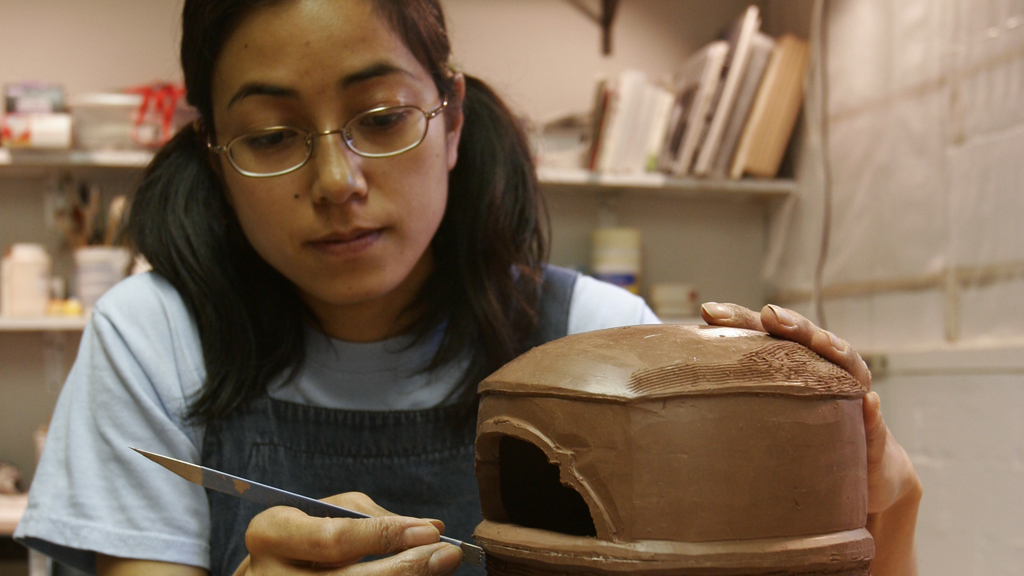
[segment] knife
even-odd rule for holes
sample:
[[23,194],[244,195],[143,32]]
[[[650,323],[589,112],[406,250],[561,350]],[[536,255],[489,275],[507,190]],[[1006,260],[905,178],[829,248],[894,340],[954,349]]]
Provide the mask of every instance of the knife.
[[[348,518],[371,518],[372,516],[232,475],[209,468],[135,448],[131,449],[187,480],[206,488],[269,507],[280,505],[294,507],[313,517]],[[485,558],[484,552],[480,547],[441,535],[440,541],[460,547],[463,552],[463,562],[475,566],[482,566]]]

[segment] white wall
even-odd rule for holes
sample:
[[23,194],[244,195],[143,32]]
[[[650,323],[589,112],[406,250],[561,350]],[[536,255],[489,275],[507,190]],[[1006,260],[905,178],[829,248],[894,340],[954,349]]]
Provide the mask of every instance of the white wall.
[[[569,2],[562,0],[443,0],[451,34],[455,66],[490,81],[519,110],[534,119],[545,119],[561,113],[588,111],[592,104],[594,83],[599,76],[611,77],[626,68],[639,68],[655,78],[674,71],[686,57],[721,32],[750,2],[743,0],[724,0],[711,2],[704,0],[628,0],[621,3],[613,32],[613,54],[606,58],[600,51],[600,28]],[[600,2],[588,2],[594,7]]]
[[917,537],[920,574],[932,576],[1008,576],[1021,574],[1024,566],[1024,384],[1024,355],[1018,346],[890,355],[887,373],[876,378],[875,387],[882,398],[885,420],[912,458],[926,491],[920,512]]
[[71,94],[115,90],[155,81],[175,80],[180,78],[177,55],[180,32],[180,14],[183,0],[0,0],[0,84],[30,80],[46,81],[61,84]]

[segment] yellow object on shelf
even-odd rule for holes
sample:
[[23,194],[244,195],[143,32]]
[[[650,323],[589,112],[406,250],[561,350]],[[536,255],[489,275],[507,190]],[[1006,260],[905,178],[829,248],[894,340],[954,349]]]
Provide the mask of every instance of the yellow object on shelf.
[[639,294],[641,262],[640,231],[635,228],[599,228],[594,231],[593,240],[591,266],[594,277],[619,286],[635,294]]

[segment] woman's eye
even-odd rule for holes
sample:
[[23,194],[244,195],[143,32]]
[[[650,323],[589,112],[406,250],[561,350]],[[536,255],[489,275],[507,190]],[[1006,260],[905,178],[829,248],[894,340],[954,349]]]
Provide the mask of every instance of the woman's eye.
[[407,122],[411,117],[412,111],[408,109],[390,109],[371,114],[366,115],[360,118],[357,124],[357,129],[363,131],[384,131],[396,128]]
[[246,147],[254,151],[271,150],[278,148],[287,147],[295,144],[299,139],[299,135],[294,130],[275,130],[273,131],[263,132],[251,135],[243,139],[242,141]]

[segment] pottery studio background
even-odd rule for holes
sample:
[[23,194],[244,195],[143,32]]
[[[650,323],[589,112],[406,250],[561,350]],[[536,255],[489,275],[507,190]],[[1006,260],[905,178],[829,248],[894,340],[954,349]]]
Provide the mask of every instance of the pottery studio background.
[[[641,285],[645,295],[658,282],[695,285],[702,300],[731,301],[757,307],[770,300],[794,307],[850,341],[871,360],[888,423],[912,458],[926,488],[918,529],[919,561],[923,575],[1018,575],[1024,563],[1024,263],[1024,31],[1024,0],[840,0],[829,2],[818,28],[812,1],[759,1],[764,30],[776,35],[791,31],[813,41],[806,96],[789,163],[794,183],[783,197],[759,198],[749,194],[727,201],[706,192],[642,193],[549,186],[554,263],[587,268],[593,229],[610,222],[641,230]],[[742,14],[748,1],[622,0],[612,32],[613,54],[602,56],[600,28],[580,9],[600,2],[549,0],[444,0],[458,67],[492,82],[520,113],[535,122],[591,110],[596,78],[636,68],[655,78],[671,72]],[[61,84],[68,95],[105,92],[160,80],[179,81],[176,59],[180,0],[0,0],[0,85],[35,80]],[[78,331],[4,326],[0,333],[0,461],[13,462],[30,481],[34,463],[33,433],[45,423],[78,344]],[[0,167],[0,244],[49,241],[45,199],[57,174],[65,172],[103,188],[105,197],[131,187],[135,171]],[[20,573],[18,565],[0,561],[0,573]]]

